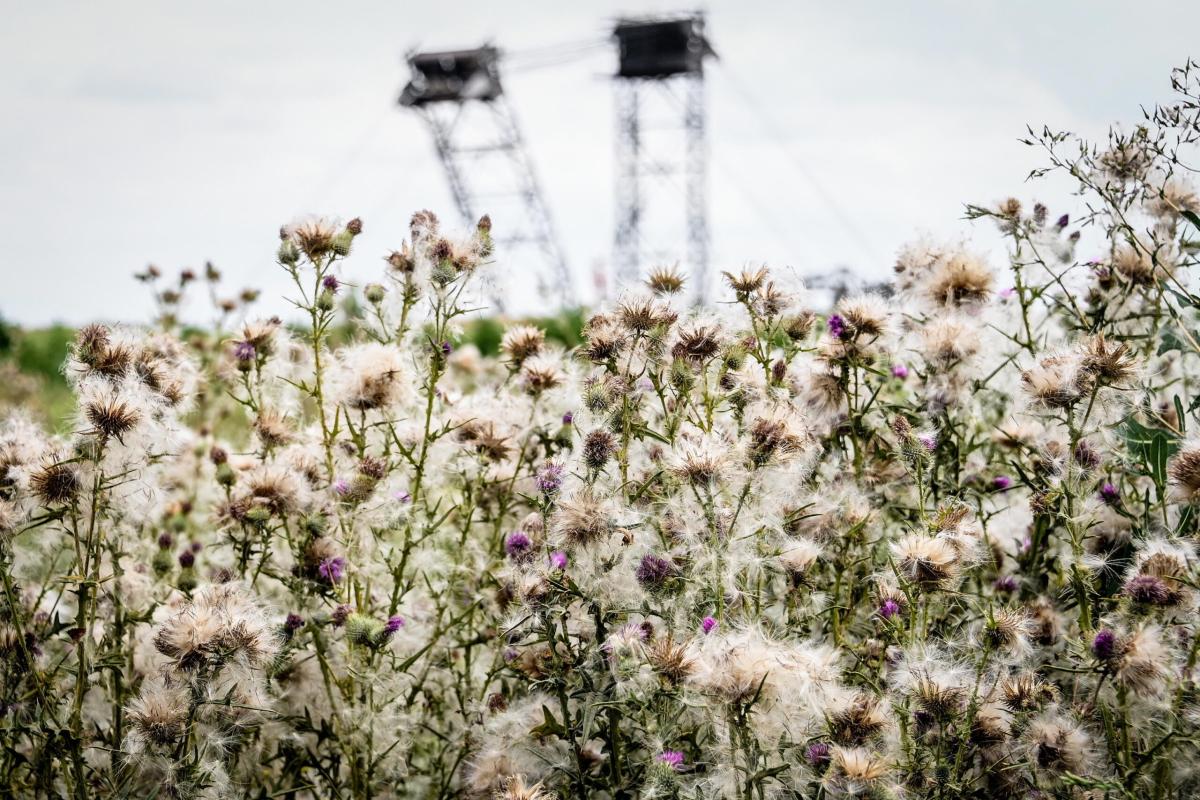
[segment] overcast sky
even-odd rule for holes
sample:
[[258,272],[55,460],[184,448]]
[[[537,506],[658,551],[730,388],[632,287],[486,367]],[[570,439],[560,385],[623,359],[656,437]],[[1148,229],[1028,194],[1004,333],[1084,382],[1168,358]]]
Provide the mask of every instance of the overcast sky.
[[[428,133],[418,119],[394,105],[407,74],[402,55],[410,48],[468,47],[489,39],[518,55],[531,48],[600,40],[620,13],[675,10],[676,4],[582,2],[313,2],[7,2],[0,38],[0,227],[4,245],[0,315],[27,325],[100,319],[147,319],[150,301],[129,276],[151,262],[169,271],[213,260],[234,287],[253,286],[281,295],[286,278],[272,260],[278,226],[308,211],[364,219],[366,228],[346,269],[350,279],[368,281],[382,268],[379,258],[402,241],[411,211],[429,207],[455,222],[454,208]],[[898,246],[923,231],[942,237],[968,233],[961,207],[1014,194],[1070,210],[1066,185],[1024,183],[1038,155],[1016,141],[1029,122],[1101,136],[1110,121],[1137,121],[1139,105],[1167,99],[1169,69],[1192,55],[1200,6],[1168,2],[1044,2],[814,3],[725,0],[708,4],[709,35],[721,58],[708,72],[712,254],[716,270],[759,261],[805,274],[843,264],[870,275],[884,275]],[[581,291],[611,254],[613,210],[613,51],[599,46],[577,61],[505,75]]]

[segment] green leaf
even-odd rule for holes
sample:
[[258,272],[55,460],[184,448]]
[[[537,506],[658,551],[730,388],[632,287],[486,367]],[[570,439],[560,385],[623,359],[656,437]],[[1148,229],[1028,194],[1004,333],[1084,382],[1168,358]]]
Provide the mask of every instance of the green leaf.
[[640,437],[645,436],[669,445],[671,443],[670,439],[643,425],[636,425],[632,427],[632,432],[636,434]]
[[555,719],[548,706],[543,705],[543,709],[544,719],[543,723],[534,728],[530,732],[531,736],[538,738],[553,736],[561,738],[566,738],[567,729]]
[[1179,449],[1179,436],[1173,432],[1163,428],[1149,428],[1132,417],[1125,424],[1124,436],[1126,444],[1131,453],[1141,461],[1146,473],[1152,477],[1157,487],[1161,490],[1166,484],[1167,475],[1166,470],[1168,459]]
[[1163,330],[1160,343],[1156,353],[1158,355],[1162,355],[1173,350],[1184,352],[1184,343],[1176,334],[1172,329],[1168,328]]
[[[1189,295],[1185,295],[1170,286],[1164,286],[1165,291],[1176,299],[1180,306],[1184,308],[1193,307],[1196,305],[1195,300]],[[1173,317],[1177,317],[1173,309],[1167,308],[1171,312]]]

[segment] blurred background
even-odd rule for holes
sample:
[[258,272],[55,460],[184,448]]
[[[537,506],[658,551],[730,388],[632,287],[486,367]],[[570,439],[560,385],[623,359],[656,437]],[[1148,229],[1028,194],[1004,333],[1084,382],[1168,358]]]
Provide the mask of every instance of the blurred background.
[[[397,101],[412,76],[406,54],[495,45],[505,101],[549,216],[566,278],[550,278],[531,260],[506,265],[509,313],[550,312],[560,301],[589,305],[629,283],[614,255],[621,136],[616,25],[619,19],[695,11],[667,3],[543,2],[420,3],[370,0],[351,4],[290,0],[283,2],[166,4],[153,2],[7,3],[0,35],[0,219],[6,243],[0,317],[25,328],[99,320],[146,321],[153,314],[150,293],[130,276],[153,262],[167,274],[212,261],[230,286],[262,289],[259,312],[286,314],[286,274],[273,262],[278,226],[310,212],[365,222],[344,277],[358,283],[378,278],[386,252],[401,245],[413,210],[433,208],[451,228],[464,225],[427,116]],[[963,203],[990,203],[1008,195],[1050,201],[1053,212],[1068,211],[1070,185],[1024,181],[1041,154],[1017,142],[1029,123],[1101,137],[1112,120],[1137,121],[1140,105],[1169,98],[1169,70],[1189,57],[1200,7],[1169,3],[947,2],[818,4],[739,0],[706,5],[703,34],[714,55],[703,62],[704,179],[709,276],[756,262],[805,278],[845,270],[866,280],[886,278],[896,247],[922,233],[943,237],[964,235]],[[645,190],[642,238],[668,244],[641,249],[638,268],[677,257],[687,265],[684,173],[665,171],[656,194]],[[678,131],[689,97],[642,98],[641,134]],[[479,210],[492,211],[498,234],[519,228],[511,213],[495,211],[479,188]],[[684,139],[663,138],[664,153],[682,153]],[[979,228],[980,247],[995,247],[990,230]]]

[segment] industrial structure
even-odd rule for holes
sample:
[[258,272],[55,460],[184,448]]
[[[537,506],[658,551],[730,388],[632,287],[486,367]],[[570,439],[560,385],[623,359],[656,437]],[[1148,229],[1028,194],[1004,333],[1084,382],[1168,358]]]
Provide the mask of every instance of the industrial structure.
[[[706,16],[698,12],[677,15],[617,18],[604,32],[582,41],[564,42],[512,53],[490,45],[462,50],[412,52],[406,57],[412,76],[399,98],[399,105],[418,113],[430,129],[456,205],[465,223],[473,224],[484,211],[496,222],[496,257],[528,301],[533,291],[540,306],[549,297],[569,306],[578,302],[573,277],[553,226],[551,208],[541,189],[501,77],[501,61],[509,72],[557,67],[602,50],[615,51],[615,211],[611,265],[596,272],[601,301],[611,286],[618,292],[637,284],[645,271],[654,266],[679,266],[695,303],[706,303],[711,291],[707,184],[709,164],[706,124],[705,69],[717,55],[706,34]],[[781,156],[820,195],[850,239],[873,261],[867,235],[789,146],[787,134],[773,122],[768,111],[726,66],[722,74],[777,146]],[[845,269],[810,276],[808,284],[837,298],[864,285]],[[728,179],[752,200],[754,189],[740,185],[738,171],[725,165]],[[497,309],[504,310],[504,292],[497,286],[492,299]]]
[[705,17],[699,13],[670,18],[621,19],[612,30],[618,49],[618,64],[615,78],[617,121],[616,174],[616,221],[614,235],[614,265],[618,286],[630,286],[649,263],[680,262],[689,278],[694,301],[705,302],[708,292],[707,150],[704,80],[704,61],[715,54],[705,35]]
[[[530,276],[543,296],[555,296],[564,306],[575,303],[574,289],[564,252],[555,234],[551,213],[540,187],[511,105],[507,101],[500,75],[500,52],[493,46],[465,50],[410,53],[407,59],[412,77],[400,95],[399,104],[420,114],[430,129],[455,202],[465,224],[473,224],[486,211],[496,220],[496,239],[496,260],[520,272],[534,272]],[[503,292],[497,289],[492,299],[500,310],[504,309]]]

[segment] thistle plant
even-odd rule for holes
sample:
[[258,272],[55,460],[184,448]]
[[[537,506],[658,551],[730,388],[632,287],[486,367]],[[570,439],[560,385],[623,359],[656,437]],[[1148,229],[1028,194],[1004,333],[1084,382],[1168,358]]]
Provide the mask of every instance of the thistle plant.
[[[1192,287],[1200,206],[1190,182],[1200,115],[1200,82],[1191,63],[1172,76],[1179,99],[1098,145],[1044,129],[1026,140],[1079,186],[1071,213],[1012,199],[966,207],[973,226],[997,226],[1004,255],[961,241],[918,240],[898,253],[890,287],[817,309],[800,283],[761,264],[728,269],[715,307],[688,307],[683,273],[659,267],[586,319],[581,346],[568,348],[528,321],[508,321],[496,354],[484,354],[463,334],[493,257],[490,219],[457,233],[423,210],[368,284],[354,286],[344,271],[364,222],[306,218],[281,229],[274,261],[293,281],[288,319],[256,317],[254,290],[228,294],[214,265],[167,279],[156,267],[138,275],[154,294],[158,317],[150,327],[87,325],[64,358],[78,407],[67,435],[45,433],[14,408],[0,429],[0,792],[9,797],[550,798],[1188,798],[1200,791],[1200,637],[1198,303]],[[213,311],[207,328],[183,327],[184,301],[205,287]]]

